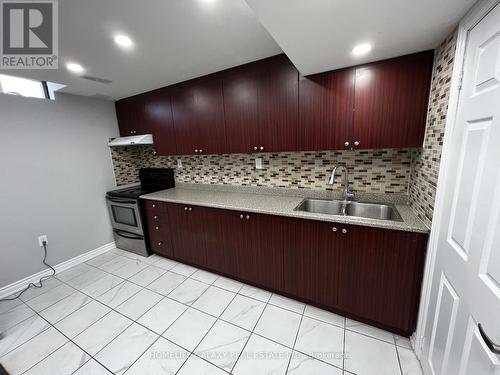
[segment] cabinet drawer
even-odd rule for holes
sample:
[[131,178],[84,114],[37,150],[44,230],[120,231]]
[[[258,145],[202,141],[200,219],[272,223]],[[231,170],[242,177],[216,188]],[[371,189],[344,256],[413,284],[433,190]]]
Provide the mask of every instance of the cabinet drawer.
[[151,250],[156,253],[170,257],[173,256],[173,251],[171,241],[171,234],[168,213],[166,209],[166,203],[157,201],[145,200],[143,205],[144,207],[145,221],[150,243]]

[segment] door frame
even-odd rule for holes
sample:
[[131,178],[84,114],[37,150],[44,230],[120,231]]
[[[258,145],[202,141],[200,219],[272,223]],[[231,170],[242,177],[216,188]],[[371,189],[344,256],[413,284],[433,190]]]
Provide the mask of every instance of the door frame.
[[[444,176],[450,163],[450,149],[448,145],[448,141],[451,137],[455,126],[462,80],[468,32],[476,25],[495,7],[500,4],[500,0],[479,0],[466,14],[459,23],[456,48],[454,60],[444,137],[439,172],[438,176]],[[424,345],[426,339],[424,335],[426,326],[429,318],[428,310],[430,303],[431,291],[437,253],[438,237],[441,228],[443,209],[445,186],[445,178],[438,178],[435,205],[429,241],[421,294],[420,306],[416,331],[411,339],[416,354],[419,359],[421,358]]]

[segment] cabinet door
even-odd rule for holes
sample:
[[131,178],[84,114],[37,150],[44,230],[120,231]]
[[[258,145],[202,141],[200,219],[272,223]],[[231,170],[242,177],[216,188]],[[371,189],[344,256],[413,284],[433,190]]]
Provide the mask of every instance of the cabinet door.
[[255,283],[263,287],[275,290],[283,290],[283,247],[282,224],[281,218],[275,217],[268,215],[251,214],[245,213],[240,220],[241,234],[238,249],[238,277],[245,280]]
[[171,102],[174,126],[174,131],[176,143],[176,149],[177,153],[186,155],[195,153],[195,149],[198,150],[200,141],[200,136],[198,130],[195,110],[194,90],[192,86],[187,83],[177,85],[172,88]]
[[294,151],[298,149],[298,71],[284,54],[260,61],[255,65],[258,70],[258,108],[261,143],[265,152]]
[[166,204],[161,202],[146,200],[141,202],[143,202],[146,224],[149,236],[150,248],[154,253],[168,257],[173,257],[173,249],[171,239],[170,224]]
[[338,308],[361,318],[407,333],[413,332],[416,322],[425,254],[425,246],[428,235],[422,234],[365,227],[353,226],[347,227],[348,233],[341,236],[347,239],[348,246],[342,246],[339,261],[339,285]]
[[359,142],[358,148],[370,149],[387,148],[421,147],[425,130],[425,124],[432,71],[433,55],[432,50],[362,66],[356,69],[355,87],[354,140]]
[[294,296],[311,301],[316,301],[318,297],[318,289],[319,285],[318,272],[318,260],[319,248],[323,246],[324,238],[320,235],[322,224],[314,221],[295,219],[283,219],[284,240],[284,280],[283,291]]
[[319,228],[318,265],[317,271],[318,277],[318,289],[317,300],[320,304],[332,308],[337,308],[339,291],[343,286],[339,280],[340,267],[339,262],[340,256],[347,245],[348,247],[347,239],[342,232],[345,226],[334,223],[321,223]]
[[345,239],[339,233],[340,229],[333,231],[335,224],[306,220],[293,219],[284,223],[284,291],[290,294],[314,303],[318,303],[327,307],[336,308],[339,284],[339,272],[338,265],[341,246],[345,245]]
[[194,84],[194,109],[196,117],[198,137],[200,152],[204,154],[214,154],[227,152],[225,150],[226,140],[224,114],[224,108],[222,88],[222,81],[217,78],[200,80]]
[[192,264],[202,266],[206,266],[206,251],[203,227],[204,222],[203,209],[199,207],[179,204],[167,204],[168,215],[170,223],[170,227],[175,258],[181,261]]
[[215,271],[223,273],[230,276],[237,276],[238,272],[238,246],[241,223],[237,218],[240,216],[234,211],[230,211],[218,209],[203,209],[206,211],[205,218],[205,236],[207,259],[206,266]]
[[354,69],[347,69],[307,76],[299,76],[299,149],[304,151],[331,150],[337,150],[346,149],[345,142],[351,142],[354,104]]
[[117,118],[120,134],[120,136],[130,136],[148,133],[143,130],[143,120],[144,102],[140,96],[133,96],[135,97],[126,98],[115,102],[115,107]]
[[258,151],[254,149],[261,146],[259,131],[258,89],[256,69],[253,65],[246,65],[232,69],[224,73],[223,78],[224,110],[225,114],[226,134],[226,152],[231,153],[248,153]]
[[226,144],[222,87],[222,81],[215,78],[194,80],[177,85],[172,91],[172,106],[175,137],[177,144],[177,154],[210,154],[223,153]]
[[144,113],[143,117],[144,127],[150,130],[153,135],[155,149],[159,155],[172,155],[176,154],[176,146],[170,98],[170,94],[166,89],[162,89],[146,94],[144,100]]

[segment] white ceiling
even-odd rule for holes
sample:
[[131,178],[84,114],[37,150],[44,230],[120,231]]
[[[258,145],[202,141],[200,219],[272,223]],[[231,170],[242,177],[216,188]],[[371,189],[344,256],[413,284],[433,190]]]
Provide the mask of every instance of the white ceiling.
[[[0,72],[66,84],[62,91],[79,95],[100,95],[118,99],[270,56],[285,52],[299,70],[305,75],[433,48],[438,45],[473,4],[472,0],[247,0],[72,0],[59,0],[59,70],[4,70]],[[86,75],[112,80],[110,84],[97,83],[83,79],[65,69],[65,64],[70,61],[78,62],[86,68]],[[115,33],[126,33],[135,41],[135,47],[128,52],[118,48],[112,40]],[[374,49],[368,56],[356,59],[349,53],[356,42],[373,42]]]
[[[476,0],[246,0],[262,23],[302,74],[307,75],[430,49],[434,49],[453,29]],[[372,52],[361,58],[354,57],[350,52],[357,43],[368,42],[374,46]]]
[[[278,54],[282,51],[259,22],[244,0],[59,0],[59,70],[1,70],[5,74],[16,75],[66,84],[68,87],[60,91],[81,95],[106,95],[116,99],[128,96]],[[73,60],[86,68],[85,74],[111,80],[112,84],[103,84],[85,80],[66,70],[65,63]],[[135,43],[135,48],[128,52],[117,47],[113,40],[113,33],[127,33]]]

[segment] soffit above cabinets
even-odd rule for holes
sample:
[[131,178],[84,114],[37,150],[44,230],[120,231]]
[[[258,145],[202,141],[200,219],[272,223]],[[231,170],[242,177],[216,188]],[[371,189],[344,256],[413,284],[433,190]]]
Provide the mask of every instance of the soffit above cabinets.
[[[257,19],[244,0],[150,0],[146,1],[128,0],[59,0],[59,70],[0,70],[0,73],[67,84],[61,92],[100,98],[119,99],[271,56],[283,52]],[[120,49],[113,40],[116,33],[127,34],[132,40],[135,46],[129,50]],[[64,66],[70,61],[80,64],[85,70],[81,77],[68,71]]]
[[[260,21],[302,74],[308,75],[436,48],[456,26],[458,22],[473,4],[474,0],[420,0],[416,1],[404,0],[288,0],[246,0]],[[373,47],[372,51],[363,57],[356,57],[350,52],[359,43],[370,43]]]

